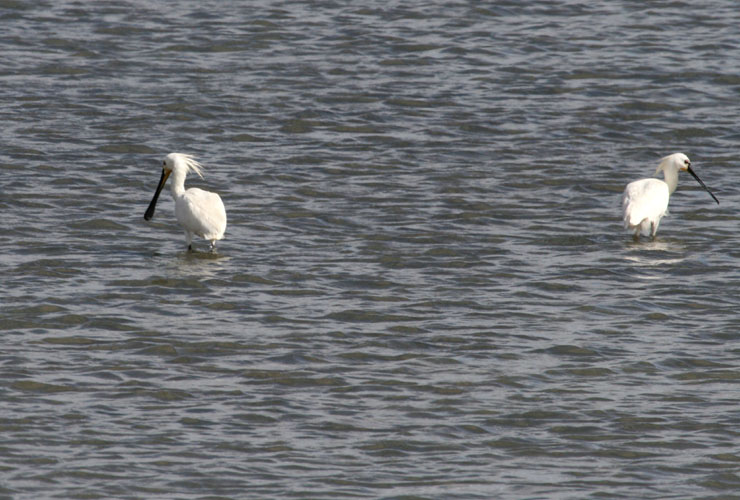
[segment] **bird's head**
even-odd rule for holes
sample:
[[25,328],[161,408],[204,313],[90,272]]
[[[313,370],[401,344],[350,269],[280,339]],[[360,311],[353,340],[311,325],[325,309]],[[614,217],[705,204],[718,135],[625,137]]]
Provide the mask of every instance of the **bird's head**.
[[673,169],[676,171],[686,171],[690,169],[691,165],[690,159],[684,153],[675,153],[661,159],[655,174],[661,171],[665,171],[668,169]]
[[196,173],[199,177],[203,178],[201,165],[190,155],[179,153],[169,153],[164,159],[162,165],[163,171],[168,175],[176,170],[181,170],[184,175],[191,171]]
[[174,179],[179,179],[181,184],[189,171],[193,171],[202,178],[202,173],[200,164],[190,155],[179,153],[170,153],[164,159],[162,163],[162,173],[157,188],[148,208],[145,213],[144,220],[150,220],[153,216],[158,198],[169,176],[174,173]]
[[[668,182],[669,172],[671,170],[675,171],[671,174],[677,178],[677,172],[682,171],[687,171],[700,184],[702,188],[706,190],[718,205],[719,203],[717,198],[698,176],[691,167],[691,162],[685,154],[681,153],[674,153],[674,154],[664,157],[661,161],[656,172],[657,173],[663,170],[666,174],[666,182]],[[675,188],[675,178],[674,180],[674,190]]]

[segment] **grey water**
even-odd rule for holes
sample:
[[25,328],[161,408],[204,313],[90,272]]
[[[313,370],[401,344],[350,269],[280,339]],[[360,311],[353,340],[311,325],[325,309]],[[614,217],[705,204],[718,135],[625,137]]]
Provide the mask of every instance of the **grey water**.
[[[738,147],[740,135],[740,11],[734,2],[540,0],[484,2],[185,1],[39,2],[0,0],[0,334],[0,497],[16,499],[384,498],[401,499],[740,498],[740,314]],[[203,240],[189,253],[166,190],[150,223],[142,218],[159,179],[162,157],[173,151],[194,154],[204,166],[205,179],[190,176],[185,184],[220,193],[229,215],[226,236],[212,254]],[[681,150],[722,203],[718,205],[685,173],[656,238],[636,241],[622,229],[618,198],[628,181],[653,176],[660,157]]]

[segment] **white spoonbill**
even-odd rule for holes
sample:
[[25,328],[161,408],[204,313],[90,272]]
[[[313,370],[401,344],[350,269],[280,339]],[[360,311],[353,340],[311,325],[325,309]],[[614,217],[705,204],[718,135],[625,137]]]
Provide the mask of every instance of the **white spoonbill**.
[[661,219],[668,211],[669,196],[676,190],[679,171],[688,171],[719,205],[718,200],[692,169],[690,159],[684,153],[675,153],[661,159],[655,174],[663,171],[665,181],[654,178],[646,178],[629,183],[625,188],[622,199],[623,218],[625,229],[632,230],[636,239],[641,235],[655,237]]
[[175,201],[175,212],[178,221],[185,231],[188,249],[192,250],[192,238],[194,234],[210,241],[212,251],[215,247],[216,241],[222,239],[226,228],[226,214],[224,205],[219,195],[197,188],[184,189],[184,182],[188,172],[193,171],[203,179],[201,166],[192,156],[180,153],[169,153],[163,161],[162,172],[157,189],[144,215],[145,220],[150,220],[153,216],[158,198],[169,176],[172,175],[171,188],[172,195]]

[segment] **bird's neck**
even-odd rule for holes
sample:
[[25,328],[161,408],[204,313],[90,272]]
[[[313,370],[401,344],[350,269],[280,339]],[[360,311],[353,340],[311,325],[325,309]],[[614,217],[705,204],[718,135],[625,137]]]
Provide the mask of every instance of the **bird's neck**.
[[678,170],[670,168],[667,168],[663,170],[664,175],[664,179],[669,188],[669,193],[672,194],[676,189],[678,181]]
[[184,184],[186,173],[180,169],[173,169],[171,176],[171,187],[172,197],[176,198],[182,195],[185,191]]

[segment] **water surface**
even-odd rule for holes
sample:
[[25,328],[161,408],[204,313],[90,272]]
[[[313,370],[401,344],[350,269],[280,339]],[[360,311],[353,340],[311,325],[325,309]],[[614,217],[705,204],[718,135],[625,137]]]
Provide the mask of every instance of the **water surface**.
[[[733,498],[740,487],[738,380],[737,168],[740,17],[729,2],[560,2],[433,3],[235,2],[0,3],[2,23],[0,205],[5,222],[0,241],[0,324],[4,347],[0,359],[0,496],[11,498]],[[165,154],[174,151],[196,154],[205,168],[205,180],[189,177],[188,184],[221,193],[230,223],[215,255],[203,241],[189,254],[166,192],[151,223],[142,220]],[[653,174],[660,156],[682,150],[721,202],[719,206],[688,176],[682,176],[656,239],[636,242],[620,228],[619,195],[628,181]]]

